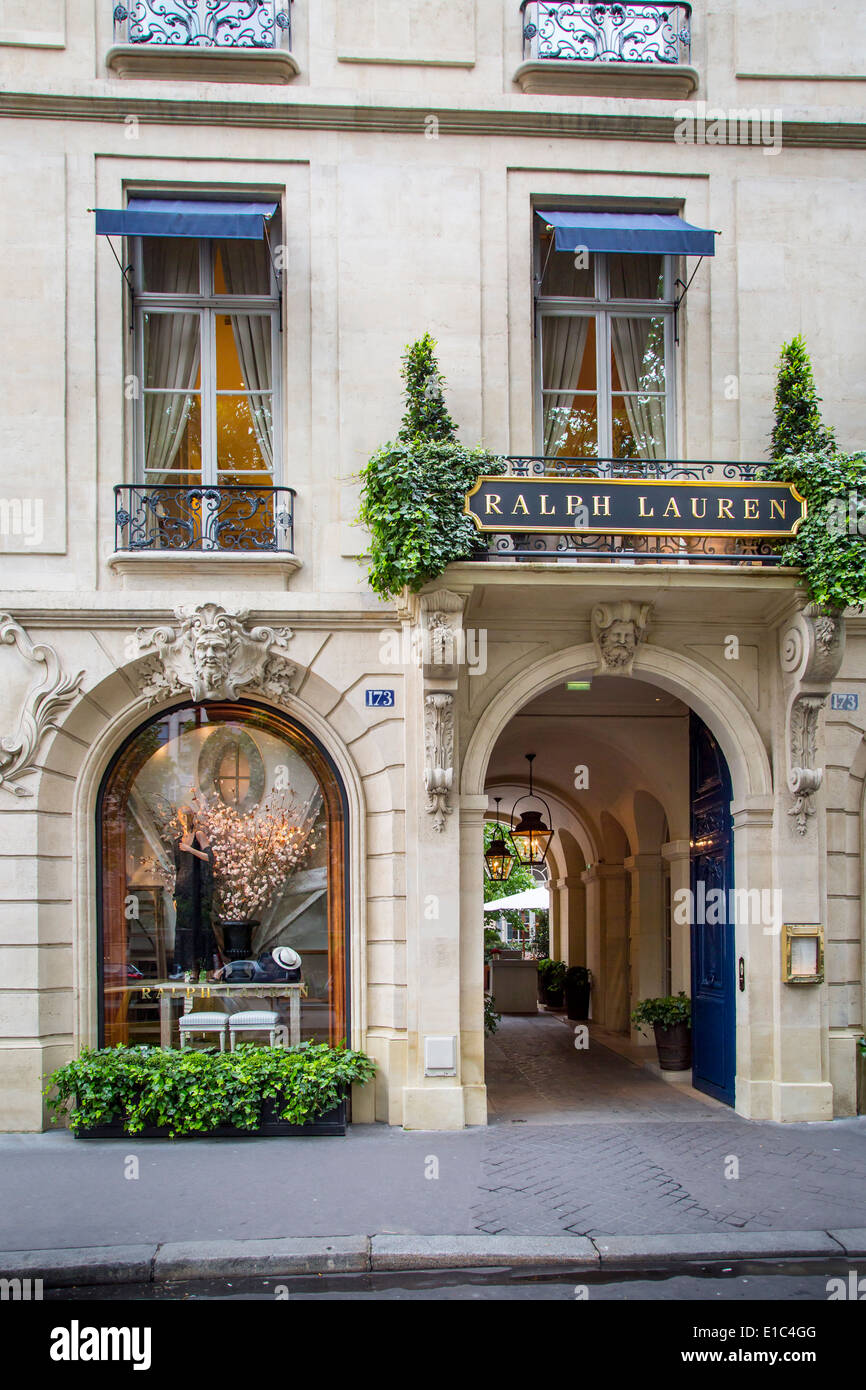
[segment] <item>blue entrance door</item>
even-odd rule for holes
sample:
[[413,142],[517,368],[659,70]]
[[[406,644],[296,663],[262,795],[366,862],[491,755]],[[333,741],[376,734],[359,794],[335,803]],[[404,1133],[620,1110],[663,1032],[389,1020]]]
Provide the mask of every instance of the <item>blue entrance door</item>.
[[724,755],[706,725],[694,712],[690,719],[691,881],[693,912],[691,947],[693,1086],[730,1105],[734,1105],[736,1060],[734,925],[729,907],[733,885],[733,863],[730,806],[732,785]]

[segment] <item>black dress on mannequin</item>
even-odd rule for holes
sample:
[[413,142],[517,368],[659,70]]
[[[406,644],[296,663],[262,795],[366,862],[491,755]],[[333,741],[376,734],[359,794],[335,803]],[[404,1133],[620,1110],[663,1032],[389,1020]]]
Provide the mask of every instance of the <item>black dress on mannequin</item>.
[[207,857],[206,862],[187,850],[181,849],[180,837],[172,845],[176,870],[175,891],[176,922],[175,929],[174,970],[198,972],[202,968],[212,970],[217,947],[212,924],[213,876],[214,855],[211,846],[202,847],[193,839],[194,847]]

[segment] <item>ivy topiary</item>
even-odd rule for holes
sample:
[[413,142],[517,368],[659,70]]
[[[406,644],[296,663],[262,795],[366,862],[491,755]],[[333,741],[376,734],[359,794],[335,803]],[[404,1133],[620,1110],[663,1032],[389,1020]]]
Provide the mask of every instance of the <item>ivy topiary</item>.
[[834,432],[823,424],[820,408],[821,398],[817,394],[810,360],[803,337],[798,335],[789,343],[783,344],[779,361],[775,400],[775,419],[771,437],[771,454],[774,459],[779,459],[789,454],[820,453],[832,450],[835,446]]
[[463,514],[464,497],[481,473],[498,475],[507,471],[505,460],[480,447],[469,449],[456,439],[455,426],[444,402],[444,382],[436,360],[434,340],[427,333],[404,351],[402,375],[405,383],[405,413],[396,441],[379,448],[362,471],[361,505],[358,518],[371,534],[369,581],[375,592],[388,599],[406,588],[415,593],[427,582],[438,577],[452,561],[468,558],[479,544],[474,522]]

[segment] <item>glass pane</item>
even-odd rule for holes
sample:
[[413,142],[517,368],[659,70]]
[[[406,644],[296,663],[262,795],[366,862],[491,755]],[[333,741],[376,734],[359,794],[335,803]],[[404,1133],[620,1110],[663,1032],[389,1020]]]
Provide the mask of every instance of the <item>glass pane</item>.
[[217,459],[220,481],[224,483],[245,482],[244,476],[254,472],[270,475],[273,465],[272,405],[270,394],[241,395],[221,394],[216,399]]
[[597,387],[596,376],[596,322],[593,316],[564,316],[543,315],[541,319],[542,333],[542,388],[561,392],[565,390],[595,391]]
[[548,296],[595,298],[594,258],[592,254],[551,250],[553,237],[543,232],[540,239],[540,267],[542,274],[541,295]]
[[198,393],[168,392],[149,392],[144,395],[145,481],[149,484],[169,483],[183,485],[193,485],[201,480],[201,402]]
[[598,457],[598,409],[596,395],[568,395],[546,394],[543,398],[544,420],[544,457]]
[[151,389],[190,391],[200,389],[201,344],[200,340],[201,318],[195,313],[148,313],[144,315],[143,325],[144,345],[144,388]]
[[215,242],[214,275],[214,290],[217,295],[272,295],[271,265],[267,242],[261,239],[257,241],[245,240],[228,240]]
[[650,299],[664,299],[664,257],[660,255],[610,254],[608,258],[609,278],[609,294],[611,298]]
[[228,315],[220,313],[215,316],[215,335],[217,374],[216,385],[217,391],[270,391],[272,384],[272,316],[268,314],[249,315],[239,314]]
[[[345,1036],[345,960],[342,924],[342,813],[337,788],[324,760],[304,736],[273,713],[213,702],[163,714],[140,730],[107,777],[102,800],[103,1016],[106,1042],[179,1046],[179,1021],[190,990],[192,1010],[231,1015],[241,1009],[275,1009],[290,1041],[287,983],[283,962],[297,952],[307,995],[301,1001],[301,1037],[334,1042]],[[215,627],[200,634],[205,676],[221,699],[226,640]],[[215,1045],[214,1033],[193,1037],[193,1045]],[[243,1040],[268,1041],[267,1035],[249,1035]]]
[[662,317],[629,318],[611,316],[611,374],[613,391],[640,392],[665,392],[665,344],[664,321]]
[[142,237],[140,241],[142,253],[143,291],[150,293],[171,293],[198,294],[200,290],[199,269],[200,241],[194,238]]
[[622,459],[663,459],[667,458],[665,424],[665,398],[661,396],[635,395],[614,395],[612,399],[612,426],[613,456]]

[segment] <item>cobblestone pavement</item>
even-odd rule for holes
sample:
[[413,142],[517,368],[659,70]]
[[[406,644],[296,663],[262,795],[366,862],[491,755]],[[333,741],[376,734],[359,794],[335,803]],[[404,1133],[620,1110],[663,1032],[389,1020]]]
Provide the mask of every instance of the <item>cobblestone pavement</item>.
[[386,1125],[352,1125],[346,1138],[77,1142],[68,1132],[0,1136],[0,1250],[15,1251],[158,1242],[396,1233],[420,1235],[459,1234],[633,1236],[866,1228],[866,1117],[821,1124],[782,1125],[749,1121],[686,1087],[668,1085],[593,1038],[588,1051],[575,1051],[572,1032],[560,1018],[541,1014],[536,1018],[506,1018],[491,1043],[489,1069],[491,1124],[451,1133],[406,1132]]
[[538,1018],[506,1018],[489,1045],[488,1082],[493,1113],[482,1162],[484,1196],[472,1209],[474,1228],[492,1234],[671,1234],[734,1230],[789,1230],[866,1225],[866,1122],[858,1120],[811,1125],[772,1125],[743,1120],[729,1108],[666,1083],[593,1040],[586,1051],[576,1051],[571,1033],[558,1018],[539,1014]]

